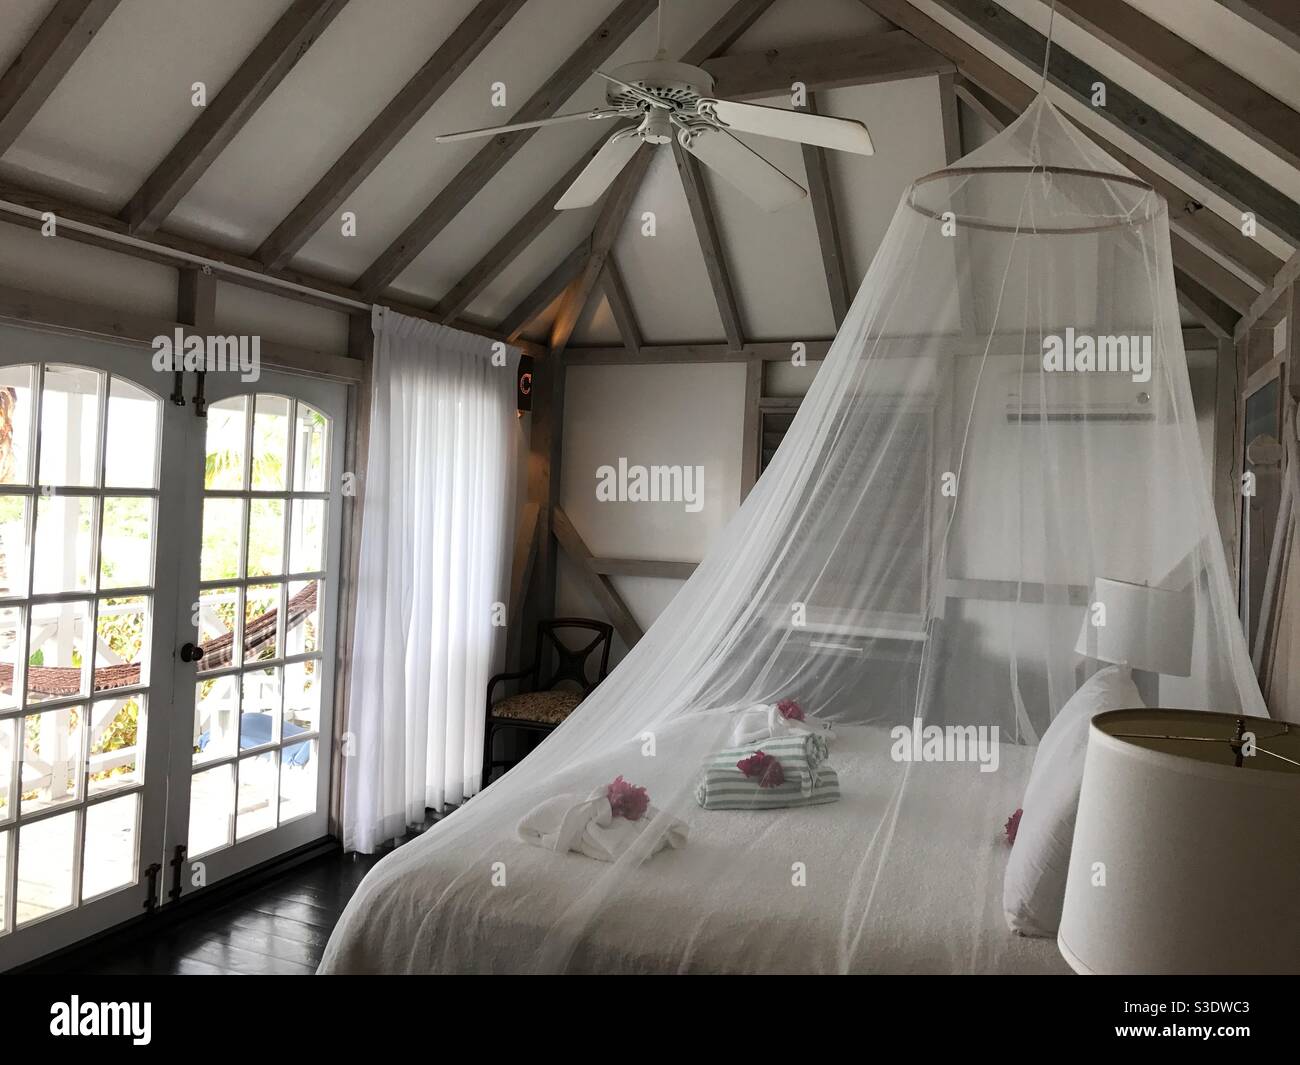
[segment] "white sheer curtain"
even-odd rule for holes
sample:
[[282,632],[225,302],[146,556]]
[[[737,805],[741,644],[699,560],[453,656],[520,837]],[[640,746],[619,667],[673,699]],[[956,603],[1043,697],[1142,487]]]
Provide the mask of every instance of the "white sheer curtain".
[[425,808],[459,802],[479,787],[486,682],[504,653],[504,631],[493,605],[506,601],[514,519],[516,426],[514,395],[517,354],[484,338],[375,307],[373,314],[375,346],[350,700],[349,738],[345,748],[344,848],[368,852],[424,819]]

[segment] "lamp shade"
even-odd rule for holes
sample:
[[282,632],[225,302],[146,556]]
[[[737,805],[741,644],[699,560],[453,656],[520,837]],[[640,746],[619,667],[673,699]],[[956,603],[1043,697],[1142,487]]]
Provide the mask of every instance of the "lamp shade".
[[[1172,710],[1119,710],[1099,714],[1092,720],[1057,947],[1077,972],[1115,974],[1300,973],[1300,728],[1277,721],[1218,713]],[[1259,749],[1237,762],[1232,742],[1240,721]]]
[[[1077,653],[1108,662],[1170,676],[1190,676],[1194,614],[1194,602],[1190,594],[1105,578],[1094,580],[1090,602],[1076,646]],[[1104,606],[1104,624],[1095,624],[1094,606]]]

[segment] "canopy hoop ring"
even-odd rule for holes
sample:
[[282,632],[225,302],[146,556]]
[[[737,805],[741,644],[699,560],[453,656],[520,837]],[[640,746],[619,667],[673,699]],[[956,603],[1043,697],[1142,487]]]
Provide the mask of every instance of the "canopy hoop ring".
[[[907,198],[908,206],[924,216],[945,222],[944,213],[917,204],[915,200],[916,190],[924,184],[953,177],[962,177],[986,174],[1030,174],[1060,175],[1110,181],[1132,186],[1148,193],[1155,193],[1155,187],[1137,177],[1089,169],[1038,164],[1040,165],[1007,165],[972,167],[952,167],[932,172],[915,180],[910,187]],[[1102,224],[1073,227],[1035,227],[1023,225],[1004,225],[963,216],[955,216],[950,220],[971,228],[995,232],[1047,235],[1063,235],[1092,233],[1131,226],[1132,219],[1120,219]]]

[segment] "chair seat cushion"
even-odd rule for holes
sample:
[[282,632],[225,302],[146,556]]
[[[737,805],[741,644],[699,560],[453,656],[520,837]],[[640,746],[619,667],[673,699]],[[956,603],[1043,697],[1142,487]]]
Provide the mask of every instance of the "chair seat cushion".
[[583,693],[564,690],[549,690],[521,693],[507,698],[493,705],[491,713],[494,717],[515,719],[544,724],[558,725],[570,714],[583,699]]

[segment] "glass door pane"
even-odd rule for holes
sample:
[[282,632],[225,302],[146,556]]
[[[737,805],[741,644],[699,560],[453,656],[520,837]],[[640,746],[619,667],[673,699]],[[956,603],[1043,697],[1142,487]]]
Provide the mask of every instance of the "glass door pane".
[[168,840],[186,848],[188,871],[180,886],[186,892],[326,834],[333,672],[334,603],[338,572],[341,456],[346,395],[341,385],[266,374],[252,386],[208,375],[206,425],[197,429],[195,447],[202,450],[201,482],[192,486],[198,523],[193,541],[198,550],[181,567],[195,582],[181,624],[204,653],[195,663],[177,663],[177,691],[188,693],[189,735],[173,739],[173,764],[187,766],[186,809],[169,810]]
[[175,542],[160,543],[156,519],[162,500],[175,501],[186,432],[177,412],[162,401],[162,386],[144,354],[90,341],[0,327],[0,969],[44,954],[142,912],[146,896],[145,868],[161,858],[166,795],[167,723],[172,683],[169,638],[152,624],[160,600],[170,614],[177,597]]

